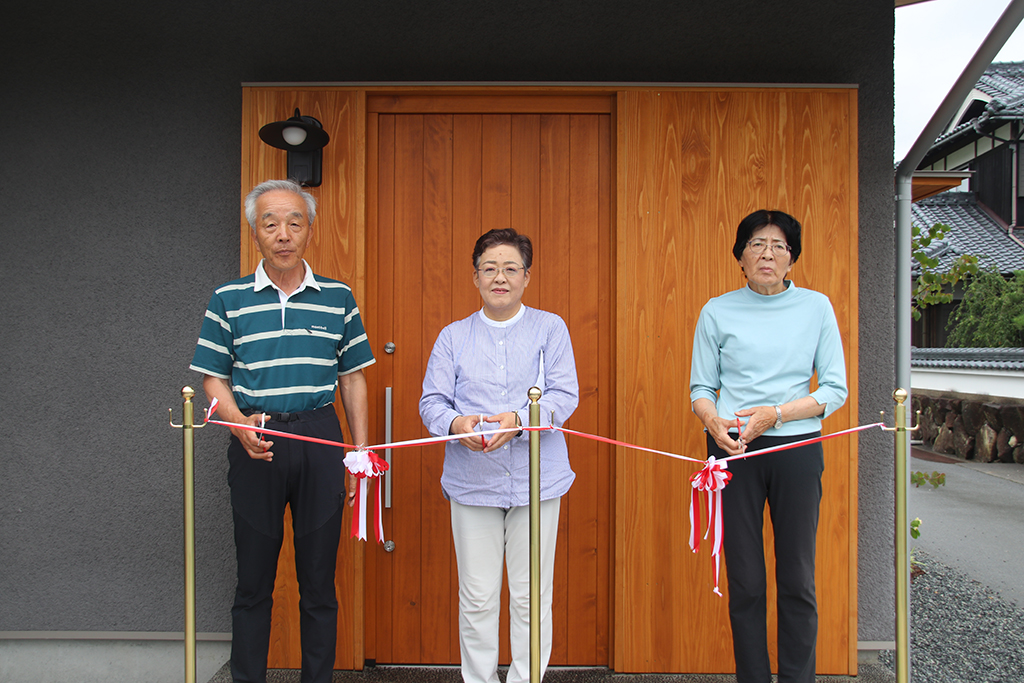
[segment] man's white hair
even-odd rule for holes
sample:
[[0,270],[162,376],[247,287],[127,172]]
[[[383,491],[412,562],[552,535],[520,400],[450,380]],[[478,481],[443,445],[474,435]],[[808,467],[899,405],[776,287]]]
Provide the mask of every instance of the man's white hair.
[[246,197],[244,203],[246,219],[255,232],[259,217],[256,212],[257,199],[266,192],[277,190],[283,190],[292,192],[302,197],[306,204],[307,210],[307,218],[311,227],[315,219],[317,203],[315,197],[306,191],[296,182],[292,180],[267,180],[256,186]]

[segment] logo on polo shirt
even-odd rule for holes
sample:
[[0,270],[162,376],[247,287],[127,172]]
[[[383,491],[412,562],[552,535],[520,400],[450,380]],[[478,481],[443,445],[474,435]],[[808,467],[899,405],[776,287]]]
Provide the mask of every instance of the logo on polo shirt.
[[314,325],[310,325],[311,329],[321,330],[326,332],[328,328],[326,326]]

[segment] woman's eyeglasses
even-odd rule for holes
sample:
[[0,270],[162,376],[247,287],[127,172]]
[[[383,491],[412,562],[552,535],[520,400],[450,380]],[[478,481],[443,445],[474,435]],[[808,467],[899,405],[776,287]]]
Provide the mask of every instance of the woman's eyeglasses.
[[515,278],[526,269],[511,265],[500,268],[490,265],[476,270],[482,278],[488,279],[492,279],[497,276],[499,270],[503,273],[506,278],[511,279]]
[[769,246],[774,256],[781,257],[791,252],[791,248],[787,244],[780,242],[774,242],[770,243],[766,240],[760,239],[754,239],[747,242],[746,246],[753,255],[762,255]]

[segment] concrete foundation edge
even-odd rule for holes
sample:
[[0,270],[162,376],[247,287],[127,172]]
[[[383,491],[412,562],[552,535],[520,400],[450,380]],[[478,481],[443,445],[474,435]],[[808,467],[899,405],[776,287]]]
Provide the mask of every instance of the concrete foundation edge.
[[[66,683],[72,681],[83,683],[110,683],[144,681],[155,683],[178,683],[184,679],[184,649],[181,633],[53,632],[0,632],[0,680],[9,683]],[[208,683],[230,658],[230,634],[204,633],[197,635],[197,683]],[[894,649],[894,641],[858,641],[858,663],[863,664],[877,664],[879,652]]]
[[[179,683],[185,678],[184,643],[180,640],[161,640],[148,637],[116,640],[91,638],[23,638],[0,638],[0,681],[7,683],[124,683],[143,681],[150,683]],[[230,658],[230,641],[222,639],[196,641],[196,679],[198,683],[207,683]]]

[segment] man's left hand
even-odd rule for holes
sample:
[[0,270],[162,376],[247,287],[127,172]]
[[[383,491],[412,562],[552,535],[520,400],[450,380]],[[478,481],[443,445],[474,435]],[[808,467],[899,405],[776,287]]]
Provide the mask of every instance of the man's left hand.
[[350,472],[346,471],[347,497],[347,503],[348,507],[353,507],[354,505],[358,484],[358,478]]

